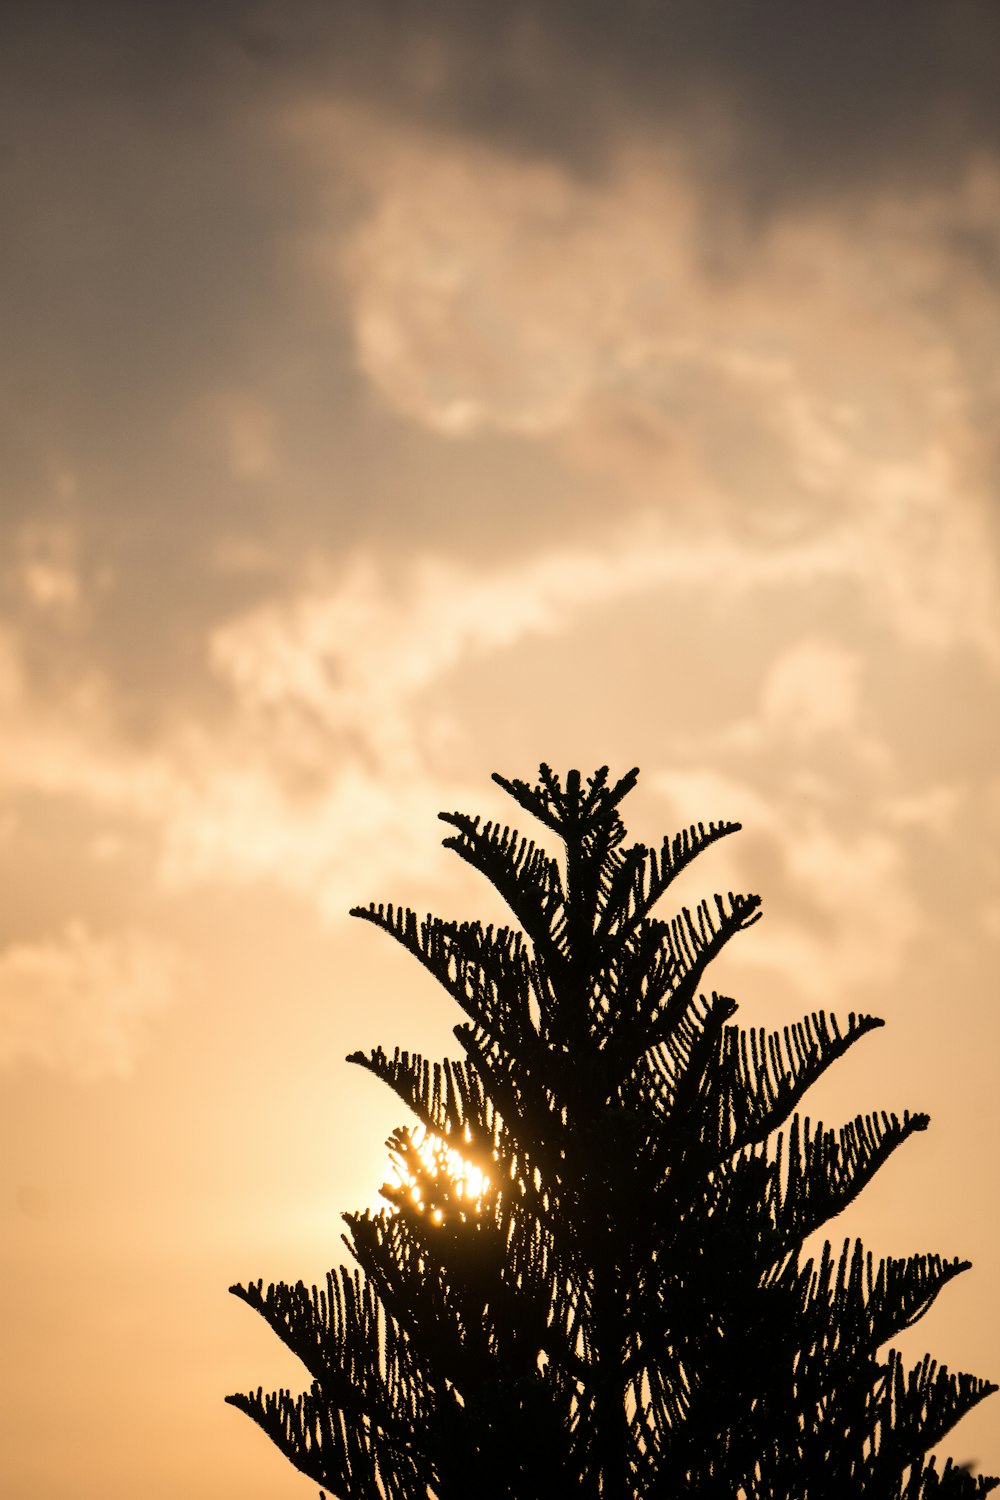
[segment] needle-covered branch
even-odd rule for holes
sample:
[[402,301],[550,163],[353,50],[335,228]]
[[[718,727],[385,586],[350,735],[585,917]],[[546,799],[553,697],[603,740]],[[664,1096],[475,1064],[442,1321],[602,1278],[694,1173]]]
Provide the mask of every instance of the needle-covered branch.
[[740,827],[734,820],[694,824],[652,846],[628,842],[620,810],[638,775],[556,773],[543,764],[536,782],[495,777],[557,852],[509,826],[450,811],[446,845],[485,877],[512,910],[512,926],[495,928],[376,903],[353,910],[412,954],[459,1007],[458,1057],[434,1062],[415,1050],[353,1052],[350,1059],[392,1089],[413,1122],[392,1132],[385,1210],[346,1216],[345,1242],[356,1268],[332,1271],[323,1287],[251,1284],[232,1288],[302,1361],[312,1384],[300,1397],[285,1391],[231,1396],[296,1466],[338,1500],[548,1500],[568,1494],[587,1500],[979,1500],[999,1482],[934,1457],[932,1449],[994,1386],[924,1359],[911,1367],[887,1344],[922,1318],[968,1262],[931,1255],[878,1258],[856,1240],[807,1252],[806,1243],[856,1198],[896,1150],[929,1122],[923,1113],[873,1111],[832,1130],[795,1113],[811,1086],[881,1020],[819,1012],[772,1030],[737,1025],[735,999],[703,988],[709,967],[761,914],[757,895],[713,894],[668,913],[657,908],[680,874]]

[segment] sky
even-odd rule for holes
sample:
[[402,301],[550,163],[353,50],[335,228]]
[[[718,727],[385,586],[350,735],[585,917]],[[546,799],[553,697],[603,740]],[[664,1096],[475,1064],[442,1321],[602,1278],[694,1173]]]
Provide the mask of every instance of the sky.
[[[1000,439],[1000,10],[988,3],[807,6],[535,0],[531,3],[65,3],[7,0],[0,25],[0,1115],[0,1489],[9,1500],[293,1499],[314,1491],[222,1397],[230,1391],[305,1382],[275,1337],[225,1290],[234,1280],[317,1279],[342,1256],[340,1212],[374,1203],[399,1109],[345,1054],[379,1044],[455,1056],[450,1003],[385,937],[345,914],[373,897],[457,917],[497,915],[496,897],[440,845],[442,808],[510,817],[491,772],[530,778],[536,766],[642,768],[625,820],[643,840],[708,819],[739,818],[745,830],[701,858],[678,900],[732,887],[762,894],[766,919],[733,942],[709,978],[740,1000],[744,1025],[779,1024],[820,1008],[887,1019],[809,1095],[810,1114],[836,1124],[874,1108],[929,1110],[933,1126],[902,1149],[830,1235],[862,1234],[877,1253],[959,1253],[975,1263],[904,1342],[913,1354],[1000,1379],[1000,1215],[996,1212],[1000,945]],[[996,1409],[986,1402],[944,1445],[958,1459],[1000,1472]]]

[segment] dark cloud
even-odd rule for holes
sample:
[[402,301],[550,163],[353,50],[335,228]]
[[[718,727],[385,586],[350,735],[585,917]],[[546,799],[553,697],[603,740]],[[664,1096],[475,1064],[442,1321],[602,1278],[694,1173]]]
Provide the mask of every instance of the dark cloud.
[[[183,87],[143,92],[143,70],[134,57],[127,90],[116,83],[127,71],[121,58],[112,77],[101,53],[93,66],[86,39],[67,84],[55,60],[36,59],[2,95],[0,136],[7,144],[3,175],[6,210],[0,268],[5,303],[5,355],[27,400],[52,401],[92,432],[97,400],[114,405],[117,449],[144,444],[149,407],[159,416],[163,402],[190,390],[194,375],[207,385],[235,359],[253,359],[254,341],[273,301],[275,229],[294,230],[297,217],[295,186],[287,159],[279,158],[245,102]],[[56,32],[56,53],[65,40]]]
[[[0,123],[0,166],[5,226],[0,257],[9,394],[21,413],[11,462],[23,465],[38,402],[51,401],[84,432],[94,430],[97,402],[115,407],[120,443],[148,450],[147,421],[178,395],[265,358],[271,367],[303,337],[302,316],[275,258],[298,228],[308,228],[311,203],[292,158],[267,128],[273,109],[290,100],[364,98],[382,110],[591,172],[607,166],[620,142],[640,136],[670,139],[702,169],[702,184],[761,211],[797,195],[952,177],[972,155],[1000,152],[1000,9],[988,3],[802,5],[786,0],[756,6],[559,0],[504,6],[443,0],[422,5],[215,0],[207,5],[48,2],[5,6]],[[963,247],[980,264],[995,262],[994,242]],[[345,185],[344,219],[357,207]]]
[[[125,3],[57,4],[10,5],[6,24],[17,45],[17,66],[76,94],[89,89],[144,105],[163,99],[177,115],[309,89],[359,96],[447,128],[475,132],[528,154],[549,154],[582,167],[598,167],[608,147],[635,130],[691,129],[690,149],[719,150],[718,168],[749,175],[754,186],[777,195],[950,172],[969,152],[1000,151],[1000,11],[988,0],[895,0],[876,6],[857,0],[821,7],[780,0],[758,5],[706,5],[700,0],[618,0],[536,0],[505,6],[456,0],[366,5],[357,0],[216,0],[203,6],[156,0],[139,7]],[[710,141],[712,113],[731,125],[718,141]]]
[[[612,170],[618,146],[632,139],[672,141],[698,168],[710,219],[713,196],[764,211],[811,194],[953,176],[968,158],[1000,150],[1000,10],[989,4],[722,5],[561,0],[505,6],[448,0],[427,4],[252,3],[248,0],[32,3],[7,3],[0,21],[0,259],[3,528],[63,524],[79,531],[79,564],[91,601],[70,632],[23,618],[33,682],[46,693],[88,653],[112,669],[138,721],[193,690],[209,623],[269,590],[312,552],[336,556],[358,545],[503,549],[524,532],[558,534],[583,483],[529,440],[488,435],[450,444],[392,415],[373,397],[356,365],[344,291],[332,282],[321,298],[288,256],[295,235],[346,233],[361,208],[357,174],[329,169],[319,206],[311,166],[272,127],[283,107],[325,100],[367,102],[376,113],[594,176]],[[203,421],[205,402],[234,388],[273,411],[282,458],[271,475],[240,477]],[[993,229],[973,227],[955,247],[985,276],[995,267]],[[256,568],[219,568],[227,547],[252,543]],[[9,547],[0,584],[9,610],[19,609]]]
[[725,189],[763,208],[803,195],[950,177],[972,154],[1000,152],[1000,11],[986,0],[963,0],[947,6],[927,0],[873,6],[861,0],[821,7],[780,0],[760,5],[705,5],[702,0],[619,0],[544,0],[507,6],[441,0],[432,4],[274,6],[245,14],[238,45],[275,78],[288,67],[320,89],[350,90],[445,129],[474,133],[528,156],[550,155],[583,171],[600,171],[622,140],[638,133],[670,137]]
[[709,129],[713,107],[728,121],[716,162],[727,186],[782,196],[950,173],[969,152],[996,151],[1000,142],[1000,96],[995,84],[1000,53],[1000,12],[987,4],[865,4],[860,0],[829,6],[805,6],[786,0],[755,6],[704,5],[695,0],[653,5],[631,0],[612,9],[593,0],[556,0],[531,9],[534,36],[545,54],[550,85],[568,72],[591,84],[571,98],[562,90],[563,114],[583,141],[595,122],[611,137],[624,129],[667,126]]

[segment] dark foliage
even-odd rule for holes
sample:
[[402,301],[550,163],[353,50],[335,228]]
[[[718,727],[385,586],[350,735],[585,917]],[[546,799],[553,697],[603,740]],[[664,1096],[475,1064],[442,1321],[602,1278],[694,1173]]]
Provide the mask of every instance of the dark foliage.
[[[778,1033],[735,1027],[733,1000],[700,990],[705,969],[733,935],[759,918],[759,898],[728,893],[664,919],[652,911],[682,868],[738,824],[697,825],[655,849],[627,845],[618,807],[638,775],[558,778],[543,765],[537,785],[494,779],[565,845],[561,862],[510,829],[452,812],[447,845],[482,872],[505,898],[520,927],[496,930],[377,905],[353,913],[390,933],[440,981],[468,1018],[455,1029],[464,1057],[436,1064],[400,1051],[351,1057],[391,1086],[420,1124],[391,1138],[401,1175],[386,1211],[345,1216],[356,1269],[331,1271],[325,1288],[256,1283],[231,1289],[267,1320],[313,1377],[308,1392],[232,1396],[298,1468],[343,1500],[560,1500],[680,1500],[961,1500],[985,1494],[998,1483],[927,1454],[994,1385],[924,1360],[911,1369],[886,1342],[916,1321],[967,1263],[931,1255],[877,1261],[855,1241],[804,1260],[803,1241],[847,1205],[926,1115],[869,1113],[831,1130],[792,1111],[823,1071],[880,1020],[852,1013],[844,1023],[820,1012]],[[477,1197],[448,1164],[451,1148],[490,1178]]]

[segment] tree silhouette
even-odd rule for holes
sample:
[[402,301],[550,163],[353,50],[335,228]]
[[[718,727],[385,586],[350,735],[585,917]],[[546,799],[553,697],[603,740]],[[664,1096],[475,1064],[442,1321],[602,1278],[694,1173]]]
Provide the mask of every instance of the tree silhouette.
[[654,849],[627,844],[618,808],[639,773],[609,784],[606,767],[584,782],[575,770],[562,781],[543,764],[537,785],[494,779],[565,846],[559,860],[510,829],[456,812],[441,815],[454,831],[444,842],[483,874],[510,905],[519,929],[451,922],[383,904],[353,911],[399,940],[439,980],[467,1016],[455,1030],[464,1057],[437,1064],[398,1050],[350,1057],[393,1088],[420,1124],[390,1138],[400,1181],[383,1189],[389,1209],[345,1216],[355,1268],[331,1271],[324,1288],[256,1283],[231,1289],[264,1317],[313,1377],[307,1393],[231,1395],[297,1467],[342,1500],[635,1500],[861,1500],[957,1500],[985,1494],[998,1483],[928,1452],[995,1385],[939,1367],[928,1355],[912,1369],[886,1342],[916,1321],[967,1263],[931,1255],[877,1261],[855,1241],[805,1257],[803,1242],[851,1201],[926,1115],[870,1113],[832,1130],[792,1112],[811,1083],[881,1020],[853,1013],[841,1024],[821,1011],[777,1033],[731,1025],[735,1001],[700,989],[705,970],[733,935],[758,920],[759,897],[728,894],[662,919],[652,909],[684,868],[738,823],[698,824]]

